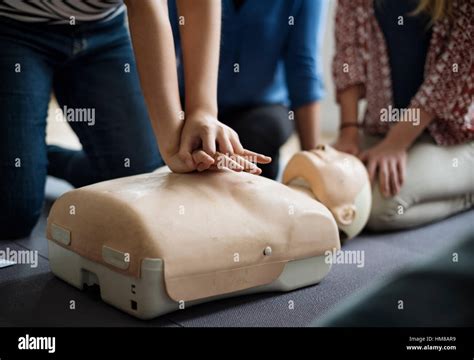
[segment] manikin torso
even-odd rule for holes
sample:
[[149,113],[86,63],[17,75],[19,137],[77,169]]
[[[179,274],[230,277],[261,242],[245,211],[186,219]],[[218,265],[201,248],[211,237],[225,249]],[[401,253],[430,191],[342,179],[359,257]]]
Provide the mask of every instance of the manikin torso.
[[[69,234],[70,242],[64,245],[85,258],[110,267],[128,276],[140,277],[142,259],[163,259],[166,290],[171,299],[185,301],[205,298],[271,283],[278,278],[289,261],[321,256],[340,247],[339,229],[352,237],[364,227],[370,208],[370,185],[364,165],[355,157],[338,152],[329,147],[321,147],[311,152],[300,152],[291,159],[285,170],[283,181],[289,186],[255,175],[226,170],[187,174],[175,174],[164,168],[154,173],[123,178],[92,185],[67,193],[55,202],[48,219],[48,238],[57,241],[50,230],[59,227]],[[116,259],[107,260],[104,249]],[[298,180],[303,180],[307,187],[302,187]]]
[[[61,227],[72,230],[71,248],[78,253],[99,262],[103,261],[101,255],[102,247],[107,246],[129,255],[129,267],[120,271],[139,277],[141,259],[146,258],[162,258],[165,264],[165,281],[168,294],[175,300],[191,300],[265,284],[277,278],[288,261],[322,255],[326,250],[339,247],[338,230],[332,214],[309,194],[302,193],[280,183],[250,174],[225,171],[185,174],[176,174],[164,171],[109,181],[76,190],[56,202],[49,219]],[[70,215],[68,210],[72,204],[76,207],[75,215]]]

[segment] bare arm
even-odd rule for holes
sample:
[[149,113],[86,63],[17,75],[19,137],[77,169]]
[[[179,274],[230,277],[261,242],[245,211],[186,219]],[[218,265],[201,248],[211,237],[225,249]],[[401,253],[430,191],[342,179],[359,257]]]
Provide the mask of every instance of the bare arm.
[[201,111],[206,112],[215,117],[217,116],[217,90],[219,59],[220,31],[221,27],[221,2],[213,0],[203,0],[197,1],[181,0],[177,0],[178,11],[180,16],[184,17],[185,25],[180,26],[181,43],[183,51],[186,95],[186,112],[190,114]]
[[[360,154],[360,158],[366,163],[369,175],[372,181],[378,177],[380,189],[382,194],[387,197],[393,196],[399,193],[406,177],[406,171],[407,151],[424,130],[435,117],[420,108],[420,121],[418,125],[407,121],[409,119],[403,119],[398,123],[392,127],[383,140],[371,148]],[[410,111],[418,111],[411,107]]]
[[[212,160],[219,156],[252,156],[257,162],[268,163],[272,159],[243,149],[236,131],[218,121],[217,91],[221,24],[221,2],[214,0],[177,0],[178,12],[184,21],[184,25],[180,26],[181,43],[183,54],[186,100],[185,108],[186,112],[185,126],[182,132],[179,153],[180,157],[189,164],[196,163],[196,158],[191,155],[200,148],[201,158],[207,158],[206,166],[198,165],[197,169],[201,171],[207,169],[207,165],[213,165]],[[233,167],[234,170],[245,170],[260,173],[260,169],[242,159],[242,166]],[[227,155],[219,155],[220,152]]]
[[339,91],[337,95],[339,103],[340,115],[340,127],[341,127],[338,139],[334,147],[338,150],[356,155],[359,153],[359,149],[358,138],[359,134],[358,129],[358,103],[361,96],[362,89],[362,85],[353,85],[341,91]]
[[306,105],[300,107],[295,110],[296,126],[302,150],[310,150],[314,149],[318,145],[319,137],[320,110],[320,106],[319,102],[313,102]]
[[411,122],[405,120],[409,119],[401,119],[401,121],[392,127],[386,137],[386,140],[392,142],[401,146],[408,150],[415,141],[423,132],[430,123],[434,120],[434,116],[422,109],[409,108],[409,111],[416,112],[414,111],[419,111],[419,124],[417,125]]
[[171,27],[168,17],[167,0],[154,1],[126,0],[130,28],[141,84],[152,123],[153,128],[163,159],[167,162],[169,156],[178,152],[180,140],[181,129],[184,124],[180,117],[181,108],[179,94],[173,38]]
[[[180,99],[173,36],[168,14],[167,0],[126,0],[128,9],[131,34],[142,87],[155,134],[163,158],[168,166],[175,172],[205,171],[215,164],[216,141],[221,152],[254,155],[258,162],[266,163],[272,160],[264,156],[245,151],[242,147],[235,131],[217,121],[217,77],[219,57],[220,17],[220,2],[213,0],[178,0],[179,14],[185,18],[185,25],[181,30],[186,85],[186,113],[184,121]],[[255,165],[237,166],[237,170],[255,170]]]
[[[179,16],[184,20],[184,24],[180,26],[181,43],[183,54],[186,100],[185,108],[186,112],[186,124],[181,138],[180,155],[187,162],[191,161],[190,154],[197,148],[202,148],[209,156],[214,157],[218,149],[223,153],[234,154],[233,142],[238,151],[242,149],[236,133],[217,120],[217,91],[221,18],[221,1],[207,0],[197,1],[177,0],[177,4]],[[218,141],[219,148],[215,148]]]

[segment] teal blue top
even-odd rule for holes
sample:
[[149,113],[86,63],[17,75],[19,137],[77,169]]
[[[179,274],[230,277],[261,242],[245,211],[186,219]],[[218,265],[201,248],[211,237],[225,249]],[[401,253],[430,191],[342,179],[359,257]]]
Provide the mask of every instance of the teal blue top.
[[[327,5],[327,0],[246,0],[237,8],[233,0],[222,0],[223,10],[221,49],[218,90],[218,102],[220,111],[227,108],[267,104],[283,104],[296,108],[322,98],[324,94],[321,54],[320,49],[322,45]],[[169,4],[175,36],[178,29],[174,0]],[[176,43],[178,55],[180,55],[179,39]]]

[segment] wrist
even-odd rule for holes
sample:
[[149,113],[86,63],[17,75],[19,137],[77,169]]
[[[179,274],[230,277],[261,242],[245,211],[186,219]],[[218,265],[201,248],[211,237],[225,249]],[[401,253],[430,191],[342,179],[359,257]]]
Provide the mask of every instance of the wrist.
[[319,143],[317,139],[300,139],[301,150],[305,151],[309,151],[315,149]]
[[338,136],[350,139],[357,140],[359,135],[359,131],[358,127],[344,127],[340,129],[340,135]]
[[181,136],[184,124],[184,120],[172,127],[166,126],[161,127],[163,128],[155,130],[155,138],[161,155],[164,161],[167,162],[167,160],[177,154],[179,150],[181,140]]
[[168,160],[179,152],[179,143],[175,143],[168,141],[164,142],[163,140],[159,145],[158,147],[162,158],[165,163],[168,163]]
[[200,104],[199,106],[187,105],[186,106],[186,118],[208,117],[212,117],[217,118],[218,110],[217,105],[211,104]]
[[360,126],[358,122],[354,121],[352,122],[341,122],[340,127],[341,131],[343,129],[359,129]]
[[405,150],[409,149],[426,128],[433,120],[434,116],[428,113],[422,109],[420,109],[420,117],[418,125],[413,123],[414,122],[408,121],[411,119],[402,118],[400,122],[391,127],[386,137],[387,142],[389,142],[400,147],[404,148]]
[[202,108],[198,108],[200,109],[195,109],[185,113],[185,121],[190,122],[192,122],[197,120],[201,121],[204,119],[208,120],[213,119],[217,119],[217,111],[215,111],[210,109]]
[[395,126],[390,129],[385,138],[385,142],[403,149],[408,150],[411,146],[415,140],[416,138],[402,131],[396,126]]

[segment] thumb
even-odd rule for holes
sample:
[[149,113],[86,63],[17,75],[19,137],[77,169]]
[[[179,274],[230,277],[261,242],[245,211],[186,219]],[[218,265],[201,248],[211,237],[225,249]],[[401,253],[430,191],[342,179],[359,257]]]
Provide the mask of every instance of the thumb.
[[192,153],[193,151],[193,140],[191,136],[189,136],[183,135],[181,139],[178,155],[181,160],[182,161],[189,167],[195,170],[196,166],[196,165],[193,159]]

